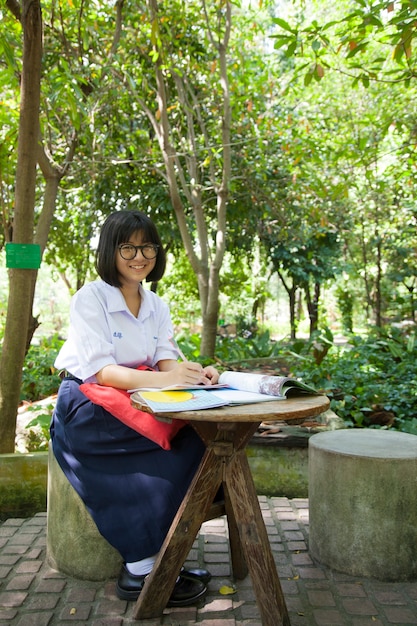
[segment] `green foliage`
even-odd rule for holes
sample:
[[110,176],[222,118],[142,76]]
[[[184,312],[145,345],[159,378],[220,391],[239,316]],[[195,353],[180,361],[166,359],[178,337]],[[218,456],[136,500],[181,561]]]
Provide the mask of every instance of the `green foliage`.
[[29,480],[20,482],[17,487],[15,483],[10,485],[6,481],[0,485],[0,520],[3,521],[9,518],[21,518],[30,516],[37,512],[42,512],[46,510],[46,491],[44,486],[36,484]]
[[284,355],[286,355],[290,363],[292,362],[291,357],[295,357],[296,361],[302,361],[316,365],[320,365],[325,357],[333,346],[333,334],[329,328],[313,332],[307,340],[303,339],[294,340],[289,346],[284,347]]
[[341,314],[341,319],[343,331],[350,334],[353,333],[353,312],[354,300],[353,295],[349,289],[349,286],[345,284],[338,286],[336,293],[338,302],[338,306]]
[[[330,329],[315,332],[308,340],[299,340],[289,343],[272,341],[267,330],[246,338],[242,336],[217,338],[216,357],[223,369],[229,363],[239,363],[242,369],[249,369],[256,359],[267,359],[273,369],[274,362],[285,363],[292,375],[322,391],[331,399],[331,409],[351,427],[393,428],[405,432],[417,434],[417,376],[415,363],[417,358],[417,334],[415,330],[408,333],[393,326],[382,330],[372,330],[367,337],[351,336],[347,345],[335,346]],[[187,358],[198,360],[199,348],[199,335],[188,336],[184,335],[178,339]]]
[[201,315],[201,309],[198,296],[198,290],[197,279],[186,256],[184,250],[178,253],[175,259],[169,255],[170,267],[164,278],[158,285],[157,293],[170,304],[171,316],[175,325],[181,325],[185,319],[188,326],[197,321]]
[[[228,72],[231,87],[233,151],[225,233],[228,253],[238,260],[257,258],[260,237],[262,274],[269,275],[271,266],[295,290],[311,289],[313,283],[333,280],[349,257],[357,283],[350,282],[361,300],[369,298],[367,314],[373,314],[379,289],[375,276],[379,251],[384,269],[383,317],[414,314],[416,306],[409,284],[415,273],[416,126],[414,41],[415,3],[364,2],[328,3],[313,1],[286,4],[274,19],[275,3],[257,3],[252,7],[233,2],[233,24]],[[73,2],[61,5],[58,13],[48,0],[44,4],[45,33],[43,66],[41,127],[46,149],[65,170],[44,258],[64,276],[72,293],[92,275],[94,241],[99,226],[108,212],[132,206],[147,211],[157,221],[164,242],[177,258],[182,245],[161,163],[159,147],[150,118],[157,117],[151,42],[164,40],[163,70],[168,79],[169,114],[178,161],[184,168],[194,151],[199,157],[197,188],[211,224],[215,224],[216,206],[211,174],[221,171],[218,68],[209,46],[200,2],[159,2],[162,18],[160,25],[152,24],[143,5],[124,7],[121,24],[117,23],[119,5]],[[21,60],[21,25],[5,10],[0,47],[5,59],[0,83],[5,107],[0,121],[3,198],[6,216],[12,213],[19,101],[18,82]],[[234,266],[220,276],[221,294],[243,292],[245,275]],[[190,233],[195,241],[197,223],[188,198],[183,197]],[[223,20],[225,2],[208,7],[214,24]],[[374,73],[386,80],[400,80],[406,74],[414,78],[406,90],[403,82],[388,84],[369,79]],[[182,304],[175,319],[189,321],[196,305]],[[75,136],[76,148],[71,167],[64,160]],[[195,122],[194,141],[187,140],[187,118]],[[186,100],[175,97],[176,87],[184,79]],[[396,262],[400,244],[410,262]],[[300,75],[298,94],[287,89]],[[405,221],[409,226],[407,237],[395,238],[392,233],[403,233]],[[39,183],[37,209],[40,213],[43,189]],[[343,324],[349,329],[352,325],[348,309]],[[187,288],[196,292],[195,275]],[[346,98],[354,80],[359,87]]]
[[374,330],[365,338],[350,336],[348,345],[338,348],[334,346],[319,366],[310,360],[300,361],[299,367],[294,363],[293,373],[301,377],[326,393],[331,400],[331,408],[351,426],[362,427],[391,427],[406,432],[415,432],[417,416],[417,387],[416,362],[417,352],[415,340],[417,332],[406,334],[393,326],[383,330]]
[[23,369],[21,391],[21,400],[34,401],[47,397],[57,392],[59,385],[59,378],[53,364],[63,342],[56,334],[50,338],[43,338],[39,345],[33,345],[30,347],[26,357]]
[[[27,410],[37,412],[37,415],[26,426],[29,432],[26,438],[26,443],[28,451],[29,452],[45,451],[48,447],[50,436],[49,428],[50,426],[52,413],[54,408],[54,404],[50,404],[46,406],[42,406],[34,404]],[[38,412],[41,411],[45,411],[46,408],[47,412]]]
[[[247,360],[275,357],[280,353],[280,346],[271,339],[269,331],[251,332],[249,326],[254,330],[253,326],[251,322],[240,320],[236,326],[236,330],[241,333],[234,336],[217,336],[215,356],[217,361],[224,365],[231,362],[243,362]],[[184,332],[178,335],[177,339],[185,356],[190,360],[201,361],[207,365],[210,361],[200,359],[200,337],[197,333],[191,335]]]
[[182,351],[188,360],[200,362],[200,350],[201,336],[196,333],[191,334],[184,331],[176,335],[176,340],[179,345]]
[[[303,73],[305,86],[309,85],[313,79],[317,81],[321,80],[328,68],[344,66],[344,71],[350,74],[353,85],[361,84],[367,88],[372,80],[382,80],[396,82],[403,81],[407,87],[415,76],[416,59],[412,48],[416,38],[415,21],[417,14],[416,4],[412,0],[396,3],[391,0],[369,3],[362,0],[354,0],[345,7],[335,4],[324,7],[323,3],[315,7],[313,1],[306,6],[310,12],[308,20],[290,20],[291,22],[275,17],[273,21],[277,27],[277,33],[272,35],[276,49],[283,50],[287,58],[298,57],[302,60],[299,64],[298,71]],[[297,14],[305,17],[306,11]]]
[[270,358],[279,355],[279,345],[272,341],[268,330],[253,334],[244,328],[241,335],[234,337],[218,337],[216,345],[216,355],[223,363],[232,362],[241,362],[242,364],[247,360],[253,359]]
[[[220,276],[220,316],[232,324],[240,314],[250,319],[252,304],[271,297],[267,287],[272,266],[299,307],[298,294],[317,284],[334,283],[342,267],[345,281],[336,294],[345,333],[358,326],[358,319],[415,319],[417,307],[416,260],[416,56],[414,52],[416,2],[367,2],[327,3],[313,1],[283,4],[273,26],[258,2],[253,10],[234,4],[229,70],[233,145],[227,220],[222,233],[232,260]],[[210,223],[209,238],[215,242],[216,201],[212,180],[220,177],[222,144],[219,117],[218,68],[207,40],[200,2],[160,2],[160,9],[166,12],[157,33],[143,6],[126,5],[118,25],[117,10],[121,5],[74,2],[60,5],[58,13],[48,0],[44,4],[45,27],[41,127],[46,150],[65,171],[44,259],[65,276],[72,292],[91,276],[94,244],[98,226],[109,212],[130,206],[144,210],[154,218],[178,267],[159,289],[172,304],[174,323],[188,327],[201,317],[195,274],[181,256],[181,242],[163,171],[157,139],[150,118],[158,119],[150,42],[160,37],[166,42],[162,69],[168,81],[169,115],[179,165],[186,171],[192,153],[198,154],[199,166],[194,173]],[[238,319],[236,338],[218,338],[217,355],[223,361],[275,356],[282,349],[296,373],[311,364],[305,376],[323,378],[328,390],[343,388],[344,404],[339,407],[354,424],[369,422],[372,380],[361,391],[354,375],[370,376],[364,362],[362,370],[349,374],[352,354],[331,346],[331,338],[322,334],[286,347],[275,344],[262,332],[245,338]],[[4,57],[0,82],[3,104],[0,129],[1,192],[4,218],[0,235],[1,248],[12,223],[21,61],[21,25],[5,10],[0,45]],[[22,397],[35,400],[50,394],[57,386],[52,353],[44,363],[41,349],[32,347],[25,363]],[[187,356],[198,359],[199,336],[183,337]],[[197,224],[189,199],[184,197],[190,234],[195,242]],[[226,4],[209,6],[219,24]],[[43,190],[38,184],[36,212],[40,213]],[[182,99],[174,97],[179,83],[187,87]],[[65,157],[76,137],[74,161]],[[413,418],[401,424],[401,428],[417,428]],[[194,119],[196,132],[188,136],[188,121]],[[264,39],[272,34],[274,51]],[[359,352],[370,351],[367,339]],[[0,303],[0,321],[4,316],[4,303]],[[5,303],[4,285],[0,285],[0,295]],[[296,3],[296,18],[289,15]],[[386,340],[393,351],[393,338]],[[351,343],[359,351],[356,338]]]

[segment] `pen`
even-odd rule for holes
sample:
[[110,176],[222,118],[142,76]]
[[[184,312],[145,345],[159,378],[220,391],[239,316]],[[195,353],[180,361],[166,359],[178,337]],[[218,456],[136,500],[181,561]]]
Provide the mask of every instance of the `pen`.
[[175,347],[178,352],[181,359],[185,362],[189,361],[188,360],[182,351],[178,344],[172,336],[169,340],[171,344]]
[[189,361],[188,360],[178,345],[177,343],[177,349],[179,353],[180,358],[185,362]]

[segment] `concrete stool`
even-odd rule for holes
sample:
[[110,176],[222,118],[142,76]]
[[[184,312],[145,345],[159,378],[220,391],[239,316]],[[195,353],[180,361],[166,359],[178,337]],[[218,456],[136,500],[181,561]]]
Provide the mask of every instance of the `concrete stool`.
[[[52,568],[76,578],[84,580],[99,581],[117,577],[121,568],[122,558],[116,549],[112,547],[100,533],[84,504],[64,474],[55,457],[50,443],[48,455],[47,531],[47,552],[46,561]],[[227,518],[233,574],[238,579],[243,579],[247,574],[247,567],[243,555],[236,521],[228,516]],[[225,505],[223,500],[212,504],[205,518],[206,521],[226,515]]]
[[116,577],[119,573],[122,562],[122,558],[116,549],[112,547],[100,533],[81,499],[69,482],[59,465],[53,453],[51,443],[49,447],[48,465],[47,524],[47,562],[52,568],[79,579],[97,581],[105,580]]
[[335,570],[355,576],[371,577],[385,581],[403,581],[417,579],[417,436],[400,432],[368,429],[350,429],[314,434],[309,441],[309,463],[310,553],[313,558]]

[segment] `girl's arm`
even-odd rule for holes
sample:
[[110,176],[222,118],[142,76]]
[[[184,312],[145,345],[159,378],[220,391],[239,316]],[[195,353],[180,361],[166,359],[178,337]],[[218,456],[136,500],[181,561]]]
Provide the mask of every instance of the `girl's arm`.
[[217,370],[210,366],[204,368],[198,363],[188,361],[179,363],[175,360],[167,359],[158,362],[159,371],[151,371],[137,370],[132,368],[114,364],[110,364],[103,367],[96,375],[97,382],[102,385],[111,386],[123,389],[133,389],[143,387],[152,387],[159,388],[176,385],[188,385],[193,386],[198,384],[207,385],[213,384],[217,382],[219,376]]

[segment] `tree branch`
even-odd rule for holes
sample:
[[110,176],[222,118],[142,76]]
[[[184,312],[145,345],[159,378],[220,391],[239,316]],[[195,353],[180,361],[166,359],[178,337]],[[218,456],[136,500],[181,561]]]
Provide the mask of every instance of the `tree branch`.
[[22,16],[20,3],[16,0],[6,0],[6,5],[19,22],[21,22]]
[[115,5],[116,11],[116,23],[115,28],[111,50],[111,55],[114,55],[119,45],[122,28],[122,11],[124,4],[124,0],[117,0]]

